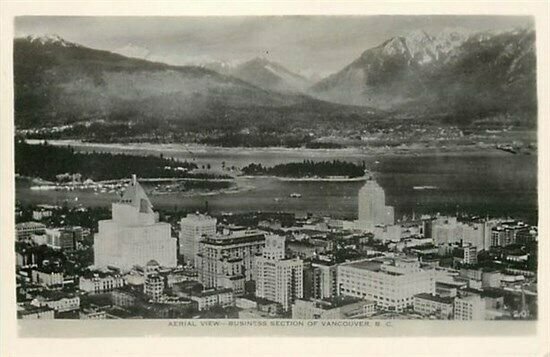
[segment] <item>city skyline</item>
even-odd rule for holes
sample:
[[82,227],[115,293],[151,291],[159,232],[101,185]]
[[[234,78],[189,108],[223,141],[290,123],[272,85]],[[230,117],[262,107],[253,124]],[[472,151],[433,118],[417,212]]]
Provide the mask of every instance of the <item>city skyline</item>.
[[[45,224],[18,223],[18,244],[26,244],[28,250],[18,251],[18,268],[31,274],[19,288],[41,287],[33,299],[19,305],[19,318],[68,318],[78,312],[80,319],[114,319],[121,313],[134,317],[205,317],[217,310],[227,318],[260,319],[288,318],[297,319],[368,319],[375,318],[488,320],[532,318],[535,311],[532,272],[532,245],[537,239],[537,229],[522,222],[493,219],[456,220],[458,218],[425,215],[400,221],[373,222],[365,225],[363,201],[374,200],[369,214],[378,219],[377,211],[385,212],[384,190],[370,178],[358,192],[357,220],[342,220],[308,215],[305,220],[295,214],[293,224],[282,225],[278,217],[284,217],[281,211],[255,224],[240,225],[226,220],[233,215],[213,217],[206,213],[177,214],[181,218],[173,224],[160,221],[137,177],[133,175],[123,190],[119,203],[113,203],[111,211],[114,220],[100,221],[97,233],[81,227],[67,227],[63,230],[46,228]],[[38,245],[70,255],[83,249],[93,249],[94,263],[78,269],[78,287],[69,280],[74,279],[59,261],[40,258],[33,252]],[[31,213],[36,221],[43,221],[57,215],[58,208],[52,207]],[[107,293],[115,305],[110,308],[88,304]],[[521,304],[506,302],[514,311],[504,310],[506,293],[521,294]],[[503,252],[506,263],[499,269],[483,255],[495,256]],[[181,228],[176,236],[161,227]],[[86,248],[85,237],[93,236],[93,246]],[[523,274],[519,280],[510,271]],[[531,300],[527,304],[526,287]]]

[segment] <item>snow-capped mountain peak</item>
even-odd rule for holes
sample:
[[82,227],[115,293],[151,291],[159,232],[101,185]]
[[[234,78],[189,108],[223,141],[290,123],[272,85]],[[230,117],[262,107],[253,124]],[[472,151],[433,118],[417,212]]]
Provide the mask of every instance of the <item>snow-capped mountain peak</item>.
[[77,45],[71,42],[65,40],[58,35],[54,34],[47,34],[43,35],[30,35],[26,37],[27,40],[32,43],[39,43],[43,45],[48,44],[56,44],[60,45],[64,47],[72,47],[77,46]]

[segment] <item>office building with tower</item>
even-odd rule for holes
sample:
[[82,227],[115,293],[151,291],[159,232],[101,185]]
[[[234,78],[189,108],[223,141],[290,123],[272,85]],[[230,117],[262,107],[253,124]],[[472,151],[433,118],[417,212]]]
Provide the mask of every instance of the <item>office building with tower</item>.
[[284,311],[289,311],[295,300],[303,297],[303,262],[300,258],[285,259],[285,246],[284,242],[285,238],[277,235],[267,235],[265,246],[262,256],[257,259],[256,264],[257,271],[256,292],[256,296],[262,298],[279,303]]
[[244,228],[238,229],[226,229],[222,232],[213,236],[205,237],[199,241],[199,251],[196,257],[195,264],[198,271],[199,281],[203,284],[205,288],[232,288],[236,296],[245,294],[245,284],[255,280],[255,272],[254,267],[256,258],[260,256],[263,250],[265,243],[265,236],[264,232],[257,230],[251,230]]

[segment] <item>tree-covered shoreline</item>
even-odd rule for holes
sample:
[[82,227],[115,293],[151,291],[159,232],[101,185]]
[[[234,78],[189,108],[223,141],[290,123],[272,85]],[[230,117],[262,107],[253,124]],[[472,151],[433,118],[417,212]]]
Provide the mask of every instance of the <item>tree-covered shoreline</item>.
[[364,176],[365,171],[365,166],[364,161],[361,165],[339,160],[314,162],[310,160],[305,160],[302,162],[289,163],[276,165],[272,167],[265,167],[260,164],[252,163],[242,169],[243,174],[255,176],[262,175],[267,175],[279,177],[299,178],[314,177],[326,178],[329,177],[345,177],[352,178]]
[[82,179],[90,179],[97,181],[128,178],[135,174],[142,178],[226,178],[226,176],[191,172],[198,168],[197,164],[185,161],[178,161],[172,158],[165,158],[161,156],[142,156],[123,154],[100,153],[96,152],[89,153],[77,152],[71,147],[59,147],[50,145],[46,142],[38,145],[32,145],[18,139],[15,143],[15,172],[22,176],[34,177],[52,181],[58,180],[58,176],[64,174],[80,174]]

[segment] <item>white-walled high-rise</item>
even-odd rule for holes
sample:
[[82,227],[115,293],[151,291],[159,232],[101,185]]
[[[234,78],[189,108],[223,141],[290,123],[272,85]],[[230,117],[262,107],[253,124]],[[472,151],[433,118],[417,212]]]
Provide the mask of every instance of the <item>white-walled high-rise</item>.
[[134,175],[132,181],[124,193],[120,201],[112,204],[112,219],[99,221],[99,229],[94,238],[94,264],[96,268],[116,267],[124,271],[131,270],[133,266],[144,266],[151,260],[156,260],[161,266],[172,267],[177,266],[177,240],[171,237],[171,224],[158,221],[158,215],[152,210],[152,205],[143,189]]
[[217,221],[215,218],[202,214],[189,214],[180,220],[180,229],[181,227],[179,238],[180,250],[180,254],[183,255],[185,263],[192,266],[196,266],[196,257],[199,251],[199,241],[204,237],[211,237],[216,235],[216,225]]
[[303,261],[297,258],[291,259],[285,259],[285,249],[284,238],[276,235],[268,235],[266,239],[263,255],[256,260],[257,277],[256,286],[256,296],[280,303],[285,312],[290,309],[295,300],[303,297]]
[[386,225],[394,225],[394,208],[391,206],[386,206],[385,201],[385,193],[381,186],[380,186],[373,180],[368,180],[360,190],[358,196],[358,221],[363,226],[372,227],[379,224]]

